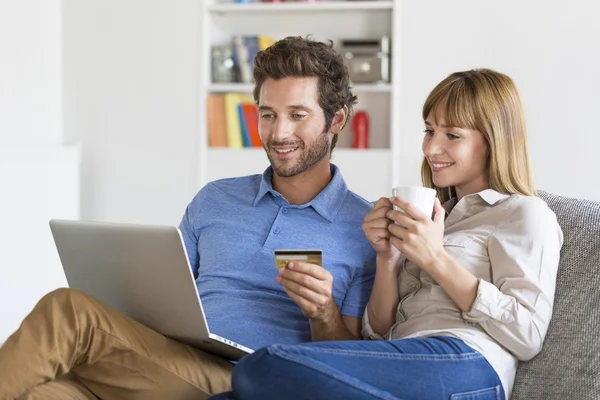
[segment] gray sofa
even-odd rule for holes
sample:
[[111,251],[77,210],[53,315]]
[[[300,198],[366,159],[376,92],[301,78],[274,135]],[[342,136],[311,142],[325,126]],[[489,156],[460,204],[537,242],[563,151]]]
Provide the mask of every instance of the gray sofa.
[[540,196],[556,214],[564,235],[564,240],[558,274],[553,318],[541,353],[531,361],[520,363],[512,396],[512,400],[600,400],[600,203],[586,200],[567,198],[540,191]]

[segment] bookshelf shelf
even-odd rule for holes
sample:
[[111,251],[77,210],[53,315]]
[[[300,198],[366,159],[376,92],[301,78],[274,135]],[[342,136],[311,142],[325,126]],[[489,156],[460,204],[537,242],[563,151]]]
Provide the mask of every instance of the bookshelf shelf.
[[391,10],[393,7],[393,1],[373,1],[330,1],[314,3],[260,3],[238,4],[215,4],[208,7],[208,11],[212,13],[235,13],[258,12],[288,12],[297,11],[312,12],[335,11],[356,11],[379,10]]
[[[385,36],[389,37],[391,46],[390,83],[358,83],[351,85],[359,100],[354,109],[365,111],[369,118],[369,150],[351,149],[354,137],[351,122],[340,132],[338,144],[332,156],[332,162],[339,166],[349,187],[364,198],[375,200],[380,197],[389,195],[389,189],[402,180],[399,162],[401,158],[401,147],[397,133],[399,129],[402,114],[401,105],[401,83],[398,79],[400,75],[402,0],[361,0],[357,1],[325,0],[318,2],[289,1],[281,3],[261,3],[237,4],[230,0],[200,0],[201,30],[199,34],[200,61],[199,104],[198,159],[199,187],[215,179],[261,173],[270,164],[262,148],[235,148],[239,143],[232,143],[229,136],[223,141],[223,124],[227,133],[227,115],[234,117],[229,119],[229,126],[235,126],[235,118],[232,104],[236,103],[235,94],[239,94],[237,104],[252,103],[251,94],[254,86],[250,83],[213,83],[212,52],[216,46],[231,45],[233,38],[261,36],[277,40],[287,36],[311,36],[317,40],[334,42],[334,48],[339,50],[343,40],[354,39],[376,39]],[[229,143],[231,147],[209,147],[209,143]],[[225,103],[225,124],[222,116]],[[246,116],[246,127],[250,117]]]
[[[208,86],[208,92],[213,93],[251,93],[253,89],[253,84],[235,83],[213,83]],[[353,91],[359,93],[389,93],[392,89],[391,85],[382,83],[383,84],[358,84],[352,85]]]

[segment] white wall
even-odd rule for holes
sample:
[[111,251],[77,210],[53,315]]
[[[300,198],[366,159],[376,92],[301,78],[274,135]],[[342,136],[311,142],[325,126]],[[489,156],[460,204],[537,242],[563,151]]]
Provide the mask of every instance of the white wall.
[[[10,334],[43,294],[66,283],[48,227],[49,218],[80,218],[96,220],[172,224],[178,224],[185,207],[197,190],[196,138],[198,119],[198,41],[199,21],[196,0],[169,2],[158,0],[98,1],[62,0],[0,1],[0,343]],[[80,150],[82,169],[80,194],[79,183]]]
[[600,180],[596,176],[600,137],[595,130],[600,81],[600,3],[592,0],[556,1],[529,1],[511,0],[495,1],[463,0],[458,1],[420,0],[403,2],[402,35],[402,124],[403,162],[407,182],[418,183],[422,132],[421,107],[428,93],[437,83],[451,72],[478,67],[491,67],[509,75],[515,80],[525,104],[534,176],[537,188],[562,194],[600,200]]
[[0,344],[13,331],[42,295],[66,283],[48,226],[49,218],[77,218],[79,209],[79,151],[77,146],[65,146],[62,131],[62,24],[60,0],[0,1]]
[[2,189],[0,207],[0,344],[19,326],[21,321],[43,295],[59,287],[66,287],[67,285],[60,261],[47,223],[51,218],[78,219],[79,201],[79,151],[78,147],[43,146],[11,147],[0,146],[0,185]]
[[82,173],[81,218],[86,219],[141,223],[178,224],[188,203],[196,192],[197,173],[196,168],[198,112],[198,40],[199,24],[197,0],[110,0],[96,1],[64,0],[65,114],[65,133],[67,137],[80,139],[82,148]]
[[60,0],[42,0],[12,1],[0,1],[0,145],[56,144],[62,141],[61,70],[61,13]]

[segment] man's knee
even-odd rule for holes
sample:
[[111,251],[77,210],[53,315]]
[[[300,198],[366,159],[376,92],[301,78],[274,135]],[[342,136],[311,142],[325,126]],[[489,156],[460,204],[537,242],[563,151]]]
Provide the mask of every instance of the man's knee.
[[59,288],[54,290],[43,296],[39,303],[40,304],[70,305],[74,305],[76,306],[82,304],[90,303],[91,297],[85,293],[81,291],[75,289],[67,288]]

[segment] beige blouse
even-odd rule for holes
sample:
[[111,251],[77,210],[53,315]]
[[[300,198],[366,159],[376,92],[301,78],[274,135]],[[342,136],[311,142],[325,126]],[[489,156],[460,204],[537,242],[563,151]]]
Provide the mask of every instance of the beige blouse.
[[482,353],[498,374],[508,398],[512,390],[518,360],[529,360],[539,353],[551,319],[557,270],[563,241],[562,231],[553,212],[541,198],[516,195],[505,195],[489,189],[463,198],[457,203],[455,198],[443,204],[448,214],[445,223],[444,248],[464,267],[479,279],[478,294],[470,312],[462,312],[438,284],[424,271],[410,261],[403,259],[398,278],[400,302],[397,307],[396,322],[384,336],[376,334],[371,327],[366,310],[363,319],[363,336],[369,339],[395,339],[444,335],[455,337]]

